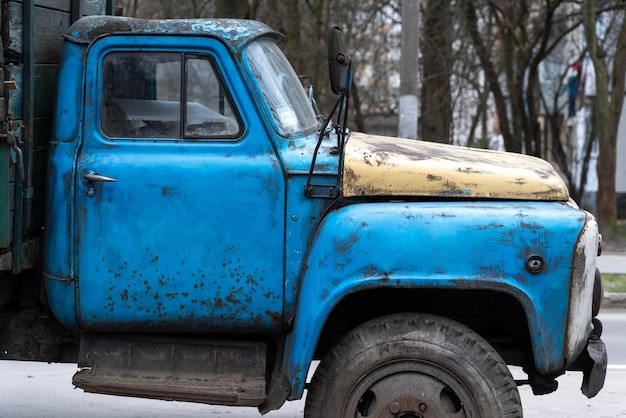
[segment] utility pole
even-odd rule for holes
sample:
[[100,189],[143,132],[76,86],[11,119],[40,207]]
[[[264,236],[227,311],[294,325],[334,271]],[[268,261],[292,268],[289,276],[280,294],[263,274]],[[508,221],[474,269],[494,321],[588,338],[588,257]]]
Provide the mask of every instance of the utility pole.
[[417,139],[417,132],[419,111],[418,104],[418,82],[420,10],[418,0],[404,0],[402,3],[402,34],[400,80],[400,92],[399,113],[398,136],[404,138],[413,139]]

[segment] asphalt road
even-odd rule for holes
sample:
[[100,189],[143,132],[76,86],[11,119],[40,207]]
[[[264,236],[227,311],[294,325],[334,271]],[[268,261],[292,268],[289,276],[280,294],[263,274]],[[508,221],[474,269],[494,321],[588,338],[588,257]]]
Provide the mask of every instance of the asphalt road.
[[[87,417],[91,418],[134,417],[198,417],[257,418],[262,417],[256,409],[214,406],[198,404],[150,400],[83,393],[82,389],[72,389],[71,378],[75,370],[73,366],[57,364],[48,365],[38,363],[5,361],[0,366],[0,417],[31,418],[44,417],[59,418]],[[599,395],[592,399],[585,398],[579,391],[582,377],[580,373],[570,373],[559,378],[559,390],[553,394],[537,397],[533,395],[529,387],[520,387],[520,393],[526,418],[539,418],[559,416],[570,418],[614,418],[626,416],[626,368],[610,366],[605,387]],[[269,413],[264,417],[273,418],[297,418],[303,415],[304,401],[288,402],[281,410]],[[524,375],[516,369],[512,372],[520,379]]]
[[[239,408],[141,399],[84,393],[81,389],[73,389],[71,378],[76,369],[74,365],[64,364],[46,364],[29,362],[1,361],[0,366],[0,418],[35,418],[39,417],[62,418],[84,417],[95,418],[124,417],[210,417],[243,418],[262,417],[255,408]],[[580,393],[582,374],[571,372],[559,378],[559,390],[552,394],[538,397],[533,395],[528,386],[519,387],[526,418],[540,418],[556,416],[571,418],[609,418],[626,417],[626,337],[623,332],[626,326],[626,312],[602,313],[601,318],[605,326],[603,338],[609,351],[609,367],[605,387],[596,398],[588,399]],[[297,418],[303,415],[304,401],[289,402],[280,410],[264,415],[269,418]],[[523,379],[524,375],[518,368],[512,368],[515,378]]]
[[626,274],[626,253],[610,253],[605,252],[601,256],[597,258],[597,265],[602,273],[621,274]]

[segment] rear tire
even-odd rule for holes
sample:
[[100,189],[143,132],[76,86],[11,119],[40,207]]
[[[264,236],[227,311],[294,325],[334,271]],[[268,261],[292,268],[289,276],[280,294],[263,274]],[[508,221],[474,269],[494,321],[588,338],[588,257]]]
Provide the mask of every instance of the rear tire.
[[374,319],[352,330],[323,358],[312,380],[305,405],[305,418],[391,417],[397,418],[458,417],[522,417],[522,408],[517,387],[506,364],[490,344],[469,328],[449,319],[426,314],[395,314]]

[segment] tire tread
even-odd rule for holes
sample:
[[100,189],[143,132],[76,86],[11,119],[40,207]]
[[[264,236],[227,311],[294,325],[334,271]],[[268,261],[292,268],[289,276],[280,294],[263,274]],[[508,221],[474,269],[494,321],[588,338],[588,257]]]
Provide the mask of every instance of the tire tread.
[[407,313],[384,316],[365,323],[349,332],[341,341],[328,352],[319,365],[312,379],[307,395],[304,417],[309,418],[328,418],[325,410],[327,397],[332,390],[334,381],[340,372],[348,369],[356,354],[365,351],[390,338],[407,339],[415,340],[420,335],[434,335],[437,341],[429,341],[437,344],[444,348],[454,348],[468,354],[464,357],[477,369],[481,370],[489,381],[495,383],[491,387],[493,395],[500,403],[500,412],[493,415],[494,417],[518,418],[523,416],[521,402],[516,385],[505,362],[492,346],[475,332],[458,322],[428,314]]

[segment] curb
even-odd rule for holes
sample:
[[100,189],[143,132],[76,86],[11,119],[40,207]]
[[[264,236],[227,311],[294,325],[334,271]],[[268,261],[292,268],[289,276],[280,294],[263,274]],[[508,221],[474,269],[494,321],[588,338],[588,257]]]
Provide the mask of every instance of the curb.
[[604,295],[602,304],[601,311],[605,311],[626,310],[626,293],[619,293],[605,292]]

